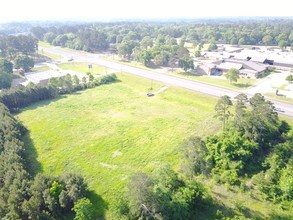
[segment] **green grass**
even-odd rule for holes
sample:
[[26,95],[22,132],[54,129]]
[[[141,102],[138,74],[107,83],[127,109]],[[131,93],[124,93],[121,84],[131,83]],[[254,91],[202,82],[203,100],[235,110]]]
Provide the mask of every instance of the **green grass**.
[[[161,161],[169,161],[175,169],[179,169],[180,154],[178,149],[184,139],[194,134],[204,136],[217,131],[219,124],[213,117],[213,109],[216,102],[215,98],[191,92],[183,89],[171,88],[153,97],[147,97],[146,93],[151,81],[123,74],[119,74],[120,83],[98,87],[51,101],[41,102],[23,110],[18,116],[23,123],[30,131],[30,137],[26,136],[26,143],[31,145],[30,149],[36,149],[37,160],[41,163],[40,168],[34,165],[36,172],[39,168],[45,173],[58,174],[65,172],[75,172],[83,175],[89,184],[89,188],[102,197],[110,206],[105,216],[113,219],[111,206],[115,201],[115,197],[119,192],[124,190],[132,173],[140,171],[152,171]],[[164,85],[153,82],[154,91]],[[99,207],[102,204],[94,204]]]
[[41,41],[39,41],[38,44],[39,46],[46,47],[51,47],[51,45],[49,43]]
[[39,72],[46,71],[52,69],[48,66],[40,66],[42,67],[37,67],[32,69],[33,72]]
[[38,53],[51,59],[55,61],[60,61],[62,58],[63,57],[56,54],[51,53],[41,50],[39,50]]
[[217,185],[209,183],[206,185],[211,188],[211,191],[213,195],[214,200],[219,204],[223,204],[225,208],[220,208],[224,213],[231,212],[235,215],[243,215],[250,219],[292,219],[292,213],[290,213],[290,207],[283,208],[279,205],[274,204],[268,201],[263,201],[255,191],[247,192],[241,192],[238,188],[234,188],[228,189],[223,185]]
[[100,58],[111,61],[112,62],[120,63],[126,65],[142,69],[153,71],[159,70],[161,68],[157,68],[155,67],[153,68],[144,66],[143,64],[135,61],[128,61],[122,60],[118,58],[115,58],[113,59],[112,55],[108,55],[110,56],[100,56]]
[[[265,93],[264,95],[270,98],[275,100],[282,101],[292,104],[293,103],[293,99],[285,96],[283,95],[277,95],[274,93]],[[282,94],[282,91],[280,91],[279,94]]]
[[274,89],[285,90],[289,90],[287,88],[289,85],[289,83],[285,83],[280,86],[278,87],[273,87]]
[[[65,70],[72,70],[81,73],[85,73],[89,72],[89,68],[88,67],[89,63],[75,62],[67,62],[69,63],[64,63],[57,65],[61,68]],[[107,71],[109,71],[109,69],[105,67],[94,64],[92,64],[93,69],[92,70],[94,75],[103,73]]]
[[236,83],[232,83],[232,85],[228,80],[223,78],[219,78],[207,76],[198,76],[193,74],[182,72],[167,72],[170,74],[178,77],[185,78],[192,80],[201,82],[213,85],[230,89],[235,90],[242,90],[246,89],[255,84],[259,80],[255,79],[240,78]]

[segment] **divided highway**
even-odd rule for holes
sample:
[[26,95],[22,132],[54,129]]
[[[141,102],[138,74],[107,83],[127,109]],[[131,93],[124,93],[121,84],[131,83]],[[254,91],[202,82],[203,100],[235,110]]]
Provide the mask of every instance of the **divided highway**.
[[[254,95],[244,90],[241,92],[207,84],[187,79],[180,78],[178,77],[160,73],[154,71],[133,67],[119,63],[101,59],[99,54],[94,54],[72,50],[55,47],[38,47],[42,50],[50,53],[59,55],[66,58],[73,58],[77,62],[83,62],[92,63],[107,67],[118,71],[125,72],[138,76],[161,82],[167,85],[184,88],[187,89],[206,94],[218,97],[225,95],[227,95],[234,98],[237,94],[244,93],[250,97]],[[274,103],[274,106],[278,109],[282,110],[278,113],[293,117],[293,104],[288,103],[274,100],[269,100]]]

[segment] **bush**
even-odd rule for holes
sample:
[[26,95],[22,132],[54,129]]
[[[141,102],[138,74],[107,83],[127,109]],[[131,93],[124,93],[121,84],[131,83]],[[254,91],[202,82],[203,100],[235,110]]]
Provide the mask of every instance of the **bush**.
[[94,219],[94,209],[93,205],[90,201],[90,200],[86,198],[82,198],[77,201],[72,209],[76,214],[74,220],[90,220]]

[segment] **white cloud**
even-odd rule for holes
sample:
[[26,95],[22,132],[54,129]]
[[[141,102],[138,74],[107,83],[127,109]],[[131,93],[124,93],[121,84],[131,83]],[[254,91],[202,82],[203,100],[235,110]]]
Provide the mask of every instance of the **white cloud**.
[[265,0],[248,0],[244,1],[230,0],[204,0],[200,1],[192,0],[179,0],[175,1],[159,0],[106,0],[104,1],[90,0],[8,0],[3,0],[1,7],[0,22],[15,20],[26,20],[67,19],[90,18],[102,19],[121,18],[149,18],[180,17],[194,17],[227,16],[293,16],[291,0],[278,0],[278,2]]

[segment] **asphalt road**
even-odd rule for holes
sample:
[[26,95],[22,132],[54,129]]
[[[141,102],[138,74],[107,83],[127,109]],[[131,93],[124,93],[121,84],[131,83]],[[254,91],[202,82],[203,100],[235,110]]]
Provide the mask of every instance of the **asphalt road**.
[[[75,62],[84,62],[97,64],[112,69],[123,72],[126,72],[138,76],[161,82],[169,86],[179,87],[202,93],[218,97],[225,95],[227,95],[233,98],[239,94],[244,93],[251,97],[253,93],[243,90],[241,92],[207,84],[177,77],[165,74],[139,68],[133,67],[119,63],[106,60],[100,58],[101,55],[66,49],[66,50],[56,47],[39,47],[39,49],[55,54],[59,55],[67,59],[73,58]],[[288,103],[268,99],[273,102],[275,107],[279,109],[279,113],[292,117],[293,117],[293,104]]]

